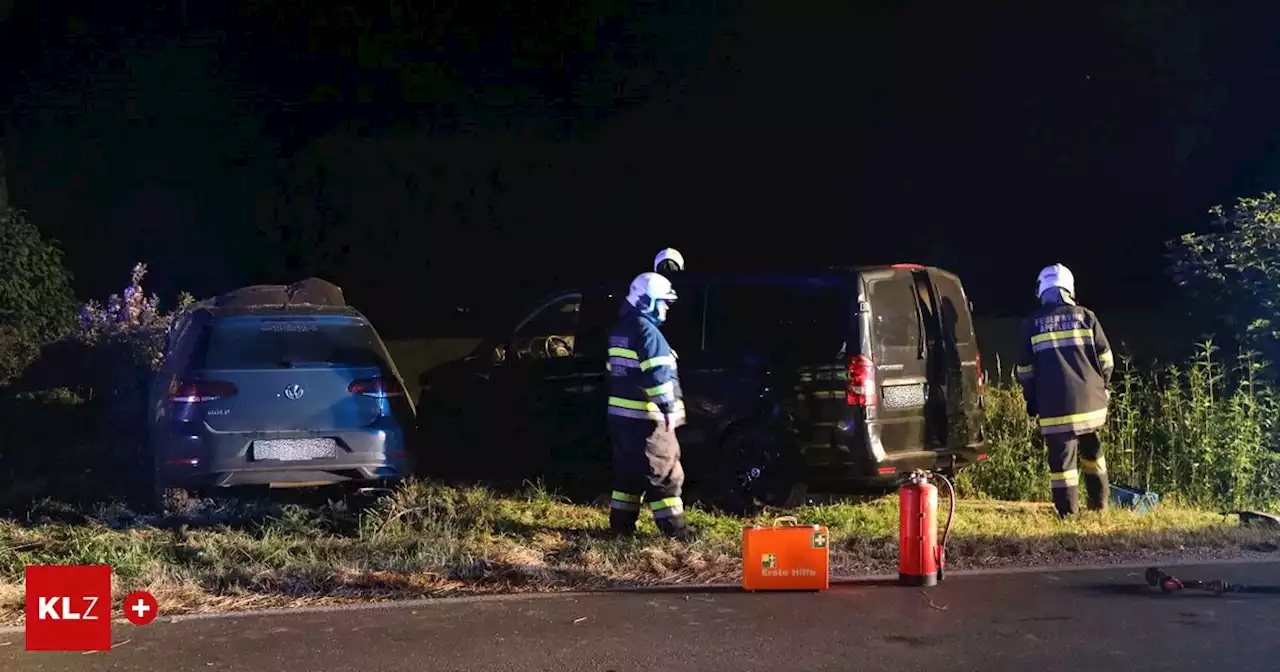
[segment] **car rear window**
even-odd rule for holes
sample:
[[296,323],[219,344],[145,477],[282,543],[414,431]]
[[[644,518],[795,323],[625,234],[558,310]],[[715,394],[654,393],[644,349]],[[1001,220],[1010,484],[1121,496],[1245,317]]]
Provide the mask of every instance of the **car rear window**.
[[205,326],[193,354],[192,368],[207,369],[245,369],[308,366],[358,367],[386,367],[384,353],[371,326],[359,319],[341,316],[265,317],[222,317]]
[[[837,284],[793,282],[795,283],[711,285],[706,298],[706,349],[733,356],[742,355],[799,360],[818,363],[836,359],[846,348],[852,332],[853,313],[850,288]],[[680,344],[673,342],[672,346],[679,352]]]

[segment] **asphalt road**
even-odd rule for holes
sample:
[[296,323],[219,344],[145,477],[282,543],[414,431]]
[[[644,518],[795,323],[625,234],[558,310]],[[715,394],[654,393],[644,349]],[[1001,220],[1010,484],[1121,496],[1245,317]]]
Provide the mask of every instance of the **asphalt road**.
[[[257,671],[303,670],[322,672],[534,670],[616,672],[863,670],[972,670],[985,672],[1111,670],[1277,670],[1280,651],[1280,596],[1180,594],[1166,597],[1146,587],[1139,569],[976,576],[954,575],[925,594],[921,589],[869,584],[838,586],[819,594],[746,594],[738,592],[601,594],[504,599],[441,600],[401,607],[245,616],[154,623],[144,627],[116,626],[113,651],[92,654],[24,652],[21,632],[0,633],[0,669],[8,672],[106,670],[114,672]],[[1176,568],[1170,572],[1183,578],[1222,578],[1229,581],[1280,584],[1280,563]]]

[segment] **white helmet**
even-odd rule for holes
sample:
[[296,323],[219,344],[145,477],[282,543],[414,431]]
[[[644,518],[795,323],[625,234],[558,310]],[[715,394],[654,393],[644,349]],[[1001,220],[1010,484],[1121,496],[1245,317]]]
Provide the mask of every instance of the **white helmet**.
[[683,271],[685,266],[685,261],[681,253],[677,250],[673,248],[666,248],[659,252],[654,261],[654,272],[662,272],[663,262],[670,262],[669,265],[674,265],[674,271]]
[[1041,270],[1038,277],[1037,297],[1042,296],[1045,291],[1054,288],[1059,288],[1074,297],[1075,293],[1075,282],[1074,275],[1070,269],[1061,264],[1054,264]]
[[626,300],[631,305],[641,308],[646,311],[653,311],[657,306],[658,300],[674,301],[678,298],[670,280],[655,272],[646,272],[637,276],[630,285]]

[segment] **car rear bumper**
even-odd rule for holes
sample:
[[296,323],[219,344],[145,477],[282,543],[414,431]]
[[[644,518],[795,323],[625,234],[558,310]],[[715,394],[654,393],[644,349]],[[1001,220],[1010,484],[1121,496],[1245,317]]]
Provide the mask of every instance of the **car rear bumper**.
[[954,471],[971,465],[985,458],[985,441],[979,442],[962,447],[935,451],[929,450],[887,453],[879,443],[875,424],[849,422],[833,426],[829,442],[822,444],[811,443],[805,446],[801,478],[811,489],[832,492],[851,492],[871,486],[890,485],[898,481],[902,474],[918,469],[933,471]]
[[[164,438],[157,451],[158,478],[164,485],[178,487],[226,487],[244,485],[266,485],[289,486],[329,484],[347,482],[397,480],[413,474],[413,459],[407,448],[409,442],[404,432],[394,426],[342,432],[283,432],[215,433],[206,431],[190,435],[172,433]],[[255,440],[330,438],[337,444],[336,456],[310,459],[282,460],[256,459],[254,448]]]

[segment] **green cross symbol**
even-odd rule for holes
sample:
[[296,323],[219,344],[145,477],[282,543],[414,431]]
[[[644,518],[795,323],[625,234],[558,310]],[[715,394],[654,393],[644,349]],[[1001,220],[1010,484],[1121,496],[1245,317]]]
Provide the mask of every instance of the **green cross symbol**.
[[827,545],[827,536],[821,532],[812,534],[812,544],[813,548],[825,548]]

